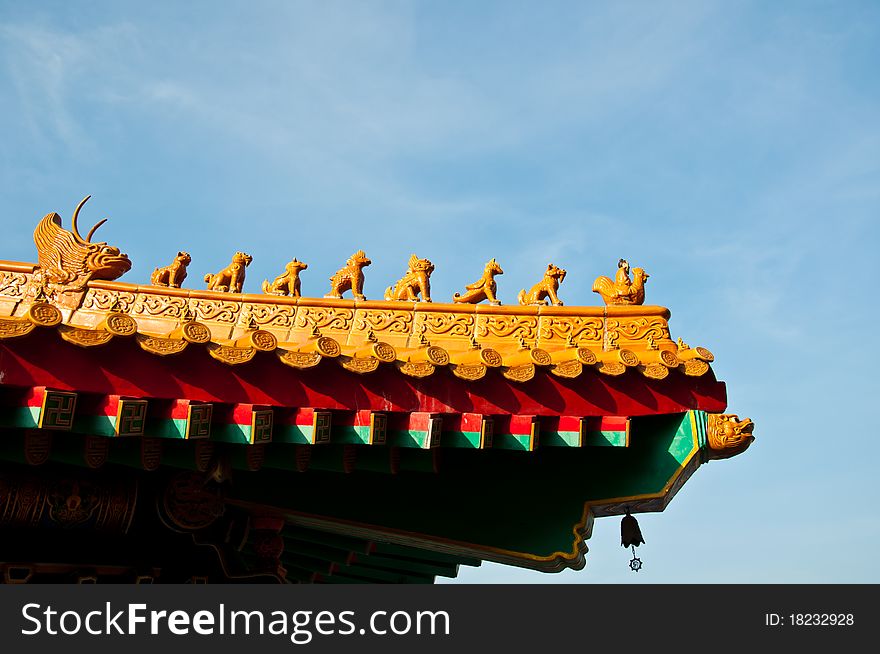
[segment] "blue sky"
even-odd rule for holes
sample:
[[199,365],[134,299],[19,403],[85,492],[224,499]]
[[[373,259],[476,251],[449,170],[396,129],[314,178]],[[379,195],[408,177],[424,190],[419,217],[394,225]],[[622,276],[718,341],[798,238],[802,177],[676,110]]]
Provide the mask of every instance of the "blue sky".
[[630,573],[616,518],[597,520],[585,571],[547,575],[487,564],[459,575],[466,582],[880,582],[877,474],[876,373],[866,368],[880,317],[875,304],[880,190],[880,4],[873,2],[260,2],[1,2],[0,10],[0,178],[4,259],[34,261],[33,226],[46,212],[57,211],[67,220],[79,199],[92,193],[82,223],[111,218],[98,234],[129,253],[135,265],[123,280],[143,282],[181,248],[194,255],[189,284],[225,265],[236,249],[254,255],[245,290],[254,291],[294,256],[311,264],[302,276],[305,295],[324,295],[328,278],[355,249],[364,248],[375,263],[367,269],[366,295],[375,298],[404,271],[411,252],[434,260],[433,296],[442,300],[478,277],[485,261],[496,256],[506,273],[498,279],[500,298],[509,303],[550,261],[569,270],[559,295],[569,304],[598,304],[590,285],[598,274],[612,274],[619,256],[651,273],[646,301],[671,307],[673,336],[714,351],[716,376],[727,382],[731,410],[755,419],[757,441],[744,456],[701,467],[663,514],[641,515],[643,572]]

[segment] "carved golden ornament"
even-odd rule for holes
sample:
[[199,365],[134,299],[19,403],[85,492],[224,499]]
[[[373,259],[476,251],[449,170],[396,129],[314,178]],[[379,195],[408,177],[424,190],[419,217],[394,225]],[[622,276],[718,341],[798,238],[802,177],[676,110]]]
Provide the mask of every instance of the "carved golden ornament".
[[582,341],[590,341],[601,344],[604,323],[601,317],[558,316],[542,316],[540,320],[540,338],[548,340],[559,338],[575,344]]
[[21,298],[24,295],[25,289],[31,279],[30,275],[23,273],[17,273],[6,271],[0,271],[0,295],[4,296]]
[[120,336],[125,337],[134,335],[137,331],[137,323],[133,318],[123,313],[116,312],[108,314],[103,323],[103,328],[107,331],[115,336]]
[[617,353],[619,358],[622,363],[628,367],[633,367],[638,366],[640,362],[638,357],[635,353],[630,350],[626,349],[621,349],[617,351]]
[[466,290],[464,294],[455,293],[452,300],[457,303],[470,303],[475,304],[487,299],[490,305],[500,305],[501,303],[496,296],[497,285],[494,276],[503,274],[503,271],[494,258],[485,265],[482,277],[476,282],[466,286]]
[[191,258],[190,254],[184,251],[179,251],[173,262],[169,265],[164,267],[155,269],[151,276],[151,285],[170,287],[173,288],[180,288],[187,275],[187,267],[191,262]]
[[536,341],[538,321],[537,317],[529,316],[482,315],[477,317],[476,335],[481,338],[496,338],[519,337],[529,341]]
[[480,359],[486,366],[498,368],[503,364],[503,359],[500,353],[491,348],[482,348],[480,351]]
[[347,260],[345,266],[340,269],[330,278],[331,286],[330,291],[324,298],[342,298],[344,292],[351,290],[355,300],[365,300],[366,298],[363,293],[364,276],[363,271],[364,267],[371,265],[371,260],[367,258],[363,250],[359,250]]
[[681,339],[683,338],[678,338],[677,341],[677,348],[680,350],[686,350],[690,349],[690,346]]
[[317,338],[316,344],[316,348],[320,355],[324,357],[333,358],[338,357],[341,353],[341,348],[339,343],[335,339],[328,337],[322,337]]
[[224,363],[231,365],[238,365],[248,362],[253,359],[257,351],[256,347],[243,347],[225,346],[210,342],[207,346],[209,354],[216,359]]
[[387,288],[384,295],[385,300],[425,301],[431,303],[430,290],[430,276],[434,270],[434,266],[429,259],[420,259],[413,253],[408,261],[408,269],[402,278],[393,286]]
[[245,279],[246,267],[249,266],[253,259],[250,255],[242,252],[236,252],[233,256],[231,264],[216,274],[206,274],[203,279],[208,285],[208,290],[235,293],[241,293]]
[[690,359],[692,360],[685,361],[683,366],[685,374],[689,376],[701,376],[705,374],[709,371],[709,365],[705,362],[699,359]]
[[189,310],[187,298],[148,294],[138,294],[130,310],[134,314],[147,314],[153,316],[159,316],[171,318],[183,318]]
[[266,327],[270,326],[288,328],[293,327],[296,307],[287,305],[279,305],[266,303],[247,305],[251,316],[257,325]]
[[662,318],[655,318],[637,317],[628,319],[609,319],[606,323],[606,338],[613,342],[620,340],[632,341],[663,340],[669,340],[668,322]]
[[397,357],[397,353],[393,346],[383,342],[378,342],[373,344],[371,350],[374,357],[378,360],[385,363],[393,362]]
[[276,350],[281,361],[287,365],[296,368],[303,369],[313,367],[319,364],[322,358],[320,352],[299,352],[281,349]]
[[109,291],[103,289],[89,288],[83,298],[82,305],[83,308],[128,312],[136,302],[136,294],[132,292]]
[[93,330],[74,327],[66,325],[59,325],[59,333],[64,340],[81,347],[91,347],[104,345],[114,338],[112,333],[104,330]]
[[447,351],[440,347],[436,346],[429,346],[426,350],[426,356],[429,362],[438,366],[446,366],[449,362],[449,355]]
[[604,361],[599,364],[597,369],[604,374],[612,376],[618,376],[624,374],[626,371],[627,367],[622,363],[614,361]]
[[36,302],[29,307],[26,313],[26,317],[35,325],[43,327],[54,327],[58,325],[62,322],[62,315],[59,309],[52,305],[44,302]]
[[714,361],[714,354],[710,351],[704,347],[696,346],[695,350],[698,356],[702,358],[705,361],[710,362]]
[[121,254],[118,248],[110,246],[105,242],[92,243],[91,239],[95,232],[107,219],[101,220],[89,232],[85,239],[79,234],[77,223],[79,212],[91,196],[87,196],[79,204],[74,212],[72,220],[72,232],[63,228],[60,216],[56,213],[47,214],[40,222],[34,231],[34,239],[38,254],[38,266],[37,277],[42,288],[51,291],[81,291],[91,279],[115,280],[131,268],[131,263],[126,254]]
[[274,295],[296,297],[301,297],[301,281],[299,277],[300,272],[308,268],[308,264],[301,262],[295,258],[285,266],[285,272],[275,278],[271,284],[267,280],[263,280],[262,289],[264,293]]
[[354,310],[345,308],[335,307],[299,307],[296,314],[295,325],[300,328],[315,328],[342,331],[348,331],[351,327],[354,315]]
[[551,365],[552,361],[551,355],[543,349],[537,348],[533,348],[528,351],[533,364],[534,363],[541,366],[547,366]]
[[572,360],[564,361],[552,366],[550,370],[554,375],[565,378],[575,378],[582,374],[583,370],[583,364],[578,360],[574,359]]
[[0,339],[14,338],[26,335],[35,329],[35,324],[28,320],[12,318],[0,318]]
[[669,374],[669,368],[659,363],[653,362],[642,367],[641,371],[644,376],[653,379],[665,379]]
[[354,329],[358,331],[385,331],[397,334],[408,334],[411,330],[413,322],[413,314],[407,311],[393,310],[377,310],[359,309],[356,313]]
[[464,380],[473,381],[483,378],[485,376],[488,369],[486,365],[480,364],[455,364],[450,367],[454,375]]
[[241,307],[239,303],[231,301],[215,300],[194,300],[190,309],[196,317],[202,320],[227,323],[235,323]]
[[415,318],[414,331],[418,333],[427,332],[434,335],[451,336],[468,336],[472,334],[475,323],[475,315],[469,314],[418,312]]
[[590,366],[595,365],[598,361],[597,356],[589,349],[585,347],[579,347],[576,352],[577,360],[584,365]]
[[263,330],[255,330],[245,335],[239,340],[250,345],[260,351],[272,351],[277,348],[278,343],[277,338],[270,332]]
[[524,364],[505,368],[501,371],[504,377],[510,380],[518,382],[524,382],[532,379],[535,375],[536,368],[533,363]]
[[136,340],[141,348],[148,352],[162,356],[173,355],[181,352],[187,347],[188,343],[186,340],[173,338],[166,338],[150,336],[142,334],[136,334]]
[[180,328],[181,337],[188,342],[198,344],[203,344],[211,341],[211,330],[205,325],[195,321],[190,321],[183,324]]
[[675,353],[669,350],[664,349],[660,351],[659,355],[660,361],[662,364],[670,368],[674,368],[679,366],[680,362],[678,358]]
[[562,307],[563,303],[558,297],[557,293],[559,285],[563,282],[566,274],[565,270],[557,267],[551,263],[548,266],[541,281],[533,286],[528,293],[522,289],[518,295],[518,301],[520,305],[546,304],[548,299],[551,304]]
[[624,259],[619,259],[618,268],[614,281],[605,276],[600,276],[595,280],[592,291],[600,294],[606,305],[612,306],[621,305],[643,305],[645,297],[645,284],[649,276],[642,268],[633,268],[633,280],[629,275],[630,270],[628,262]]
[[427,361],[423,361],[419,362],[397,362],[397,366],[400,371],[405,374],[412,377],[421,378],[429,376],[435,372],[435,366],[431,363]]
[[709,450],[708,459],[724,459],[738,454],[746,450],[754,440],[753,432],[754,424],[752,420],[748,418],[741,420],[734,414],[709,414],[707,425],[707,438]]
[[380,364],[380,360],[374,357],[350,357],[342,356],[337,359],[344,368],[351,371],[359,374],[363,374],[375,371]]

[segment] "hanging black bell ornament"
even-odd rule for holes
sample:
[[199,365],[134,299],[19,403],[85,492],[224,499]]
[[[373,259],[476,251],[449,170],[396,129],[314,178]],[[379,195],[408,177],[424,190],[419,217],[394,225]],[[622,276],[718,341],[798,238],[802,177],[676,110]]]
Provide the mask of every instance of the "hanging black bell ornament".
[[638,546],[645,543],[643,538],[636,518],[630,514],[628,508],[626,514],[623,518],[621,524],[621,545],[624,547]]
[[635,556],[635,547],[645,543],[643,538],[636,518],[630,514],[628,508],[626,514],[623,518],[621,524],[621,543],[623,547],[629,547],[632,549],[633,557],[629,564],[632,571],[637,572],[641,569],[642,563],[640,559]]

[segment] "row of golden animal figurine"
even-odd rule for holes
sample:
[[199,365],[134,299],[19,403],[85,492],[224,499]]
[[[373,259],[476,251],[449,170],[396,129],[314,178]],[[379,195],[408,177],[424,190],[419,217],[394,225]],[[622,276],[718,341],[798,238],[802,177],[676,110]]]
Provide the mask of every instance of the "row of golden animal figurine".
[[[600,294],[607,305],[642,305],[645,298],[645,283],[649,276],[642,268],[634,268],[630,278],[630,266],[626,260],[620,259],[614,280],[602,275],[596,279],[592,290]],[[384,294],[384,300],[432,301],[430,293],[430,278],[435,266],[429,259],[420,259],[414,254],[410,257],[407,271],[397,283],[387,288]],[[345,291],[351,291],[355,299],[363,300],[364,268],[372,263],[360,249],[330,278],[331,286],[326,298],[342,298]],[[521,290],[517,298],[520,305],[550,304],[563,306],[557,291],[567,272],[551,263],[547,267],[542,279],[529,290]],[[495,276],[504,272],[494,258],[487,263],[479,280],[467,286],[464,293],[454,293],[453,302],[475,304],[485,300],[494,305],[502,304],[496,297],[497,287]],[[208,289],[223,292],[241,293],[245,278],[245,270],[252,261],[252,256],[238,251],[233,257],[231,264],[216,274],[207,274],[204,278]],[[295,258],[285,266],[285,271],[271,282],[263,280],[262,289],[265,294],[301,297],[300,273],[309,266]],[[186,277],[191,258],[187,252],[180,251],[170,266],[155,269],[151,277],[151,284],[179,288]]]

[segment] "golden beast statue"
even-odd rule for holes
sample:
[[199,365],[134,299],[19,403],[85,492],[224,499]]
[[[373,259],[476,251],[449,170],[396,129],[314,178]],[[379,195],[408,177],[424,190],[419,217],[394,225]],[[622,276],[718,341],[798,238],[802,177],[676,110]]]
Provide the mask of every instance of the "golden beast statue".
[[35,278],[45,291],[81,291],[91,279],[115,280],[131,269],[131,262],[126,254],[122,254],[118,248],[109,245],[105,242],[94,243],[90,241],[96,231],[107,219],[100,220],[88,233],[85,239],[79,234],[77,221],[80,210],[91,196],[87,196],[77,205],[72,218],[72,232],[63,228],[60,216],[56,213],[47,214],[38,224],[34,233],[34,240],[38,254],[38,267]]
[[632,281],[629,276],[629,263],[624,259],[620,259],[618,263],[618,269],[613,282],[608,276],[600,276],[595,280],[592,291],[600,294],[606,305],[643,305],[645,298],[645,283],[650,276],[641,268],[634,268]]
[[452,300],[457,303],[478,303],[484,300],[488,300],[491,305],[500,305],[501,303],[496,297],[497,284],[494,279],[495,275],[502,275],[503,271],[494,258],[486,264],[482,277],[476,282],[466,286],[466,292],[462,294],[455,293]]
[[262,288],[263,292],[267,294],[296,297],[301,297],[301,281],[299,277],[300,272],[308,268],[308,264],[301,262],[295,258],[285,266],[285,272],[274,279],[271,284],[266,280],[263,281]]
[[409,260],[408,269],[402,278],[392,287],[387,288],[384,295],[384,300],[397,300],[420,301],[418,296],[421,292],[423,302],[431,302],[430,291],[430,276],[435,267],[429,259],[418,259],[416,255],[412,254]]
[[252,261],[252,257],[246,253],[240,252],[236,252],[230,265],[216,274],[206,274],[204,280],[208,285],[208,290],[212,290],[235,293],[241,293],[245,279],[245,269]]
[[151,285],[162,286],[176,288],[180,288],[187,275],[187,267],[191,262],[191,258],[190,254],[184,251],[179,251],[173,263],[167,266],[155,269],[151,276]]
[[708,459],[720,459],[732,457],[745,451],[754,440],[753,432],[754,424],[752,420],[748,418],[741,420],[734,414],[708,414],[707,437],[709,451]]
[[366,299],[363,293],[364,275],[362,269],[367,266],[371,265],[371,260],[367,258],[363,250],[359,250],[346,260],[346,265],[335,273],[330,279],[331,285],[330,292],[323,297],[328,298],[342,298],[342,294],[347,290],[351,290],[355,299],[360,300]]
[[518,295],[518,301],[520,305],[546,304],[547,297],[553,305],[562,306],[563,302],[559,299],[557,294],[558,288],[564,279],[566,274],[565,270],[557,267],[552,263],[548,265],[543,278],[538,284],[534,285],[528,293],[522,289]]

